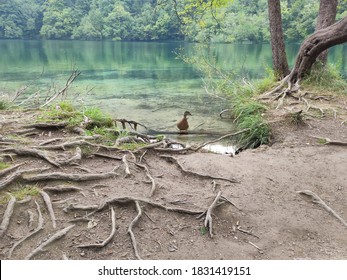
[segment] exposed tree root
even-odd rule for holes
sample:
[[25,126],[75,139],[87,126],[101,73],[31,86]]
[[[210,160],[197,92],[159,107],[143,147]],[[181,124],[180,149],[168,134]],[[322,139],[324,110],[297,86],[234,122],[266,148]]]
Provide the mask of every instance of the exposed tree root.
[[216,207],[221,196],[221,191],[219,191],[216,196],[213,202],[209,207],[206,212],[206,218],[205,216],[204,226],[207,228],[209,228],[209,233],[211,238],[213,237],[212,226],[212,213],[213,211]]
[[317,204],[321,206],[330,213],[336,218],[346,227],[347,227],[347,222],[342,218],[331,208],[327,205],[326,204],[318,195],[313,192],[309,190],[304,190],[300,191],[297,191],[297,193],[307,196],[311,199],[312,202]]
[[55,241],[65,236],[75,225],[71,225],[57,232],[46,241],[42,243],[28,255],[24,258],[27,260],[28,260],[35,256],[39,253],[44,251],[45,247],[49,245]]
[[131,196],[127,196],[123,197],[119,197],[111,198],[105,201],[98,206],[99,205],[81,205],[71,204],[67,206],[64,210],[66,211],[83,210],[83,211],[88,210],[93,210],[93,212],[89,213],[88,216],[89,216],[95,213],[104,209],[109,205],[111,205],[115,203],[124,204],[132,203],[136,201],[147,204],[153,207],[159,208],[170,212],[175,212],[192,215],[200,215],[204,213],[204,211],[202,210],[194,210],[182,208],[171,207],[167,207],[161,204],[148,200],[149,199],[130,197]]
[[219,180],[226,181],[233,183],[239,183],[241,182],[237,180],[232,178],[232,179],[225,178],[221,177],[217,177],[209,175],[199,173],[185,169],[179,162],[177,158],[171,156],[165,155],[161,155],[160,157],[165,159],[176,164],[180,169],[183,173],[196,176],[199,177],[209,179]]
[[122,160],[122,157],[111,156],[109,155],[98,153],[94,153],[91,155],[105,158],[112,159],[120,161]]
[[151,190],[149,196],[149,197],[153,196],[154,193],[156,189],[156,185],[155,181],[151,175],[149,170],[147,166],[146,165],[135,162],[133,162],[135,165],[145,170],[146,175],[149,179],[151,182],[151,186],[152,184]]
[[43,190],[46,191],[57,193],[64,192],[78,191],[82,191],[83,190],[82,188],[66,185],[61,185],[63,186],[48,187],[44,187]]
[[0,238],[2,238],[6,231],[9,225],[10,220],[12,216],[14,208],[16,202],[16,198],[10,194],[10,199],[7,205],[0,227]]
[[334,140],[328,139],[330,138],[315,136],[311,136],[311,137],[321,140],[322,140],[325,142],[322,144],[329,145],[346,146],[347,146],[347,142],[340,141]]
[[142,215],[142,211],[141,206],[140,206],[138,201],[136,199],[135,201],[136,209],[138,213],[137,215],[131,223],[128,228],[128,233],[130,236],[131,240],[135,255],[137,259],[141,260],[141,258],[138,251],[135,236],[133,232],[133,228],[134,226],[138,221]]
[[1,152],[10,152],[14,153],[18,155],[25,156],[31,156],[44,159],[45,160],[51,164],[57,167],[60,167],[61,165],[53,155],[51,155],[46,151],[36,150],[38,149],[22,148],[18,147],[16,148],[10,148],[2,149]]
[[89,146],[97,149],[97,150],[101,149],[110,150],[119,150],[119,148],[112,146],[108,146],[96,144],[92,143],[82,139],[83,140],[75,140],[65,142],[61,144],[51,145],[47,145],[43,147],[41,146],[34,147],[37,148],[43,148],[49,150],[66,150],[66,148],[78,146]]
[[79,245],[76,247],[81,248],[100,248],[104,247],[111,241],[114,236],[116,232],[116,217],[115,212],[113,207],[111,207],[111,217],[112,227],[111,232],[108,238],[105,239],[102,243],[90,244],[85,244]]
[[23,126],[28,128],[45,129],[60,129],[66,127],[68,124],[68,122],[54,122],[50,123],[35,123]]
[[[23,242],[33,236],[37,233],[43,229],[43,225],[44,221],[40,208],[39,204],[35,201],[36,207],[37,207],[38,217],[38,224],[35,230],[15,243],[9,251],[8,258],[9,259],[11,258],[12,254],[16,247],[17,247]],[[30,229],[30,224],[29,227]]]
[[32,175],[29,175],[24,173],[22,176],[22,180],[25,182],[49,181],[55,180],[76,181],[74,182],[83,181],[98,180],[111,178],[119,175],[115,172],[118,167],[113,170],[113,171],[105,173],[99,174],[69,174],[61,172],[49,173],[44,173]]
[[56,220],[55,215],[51,201],[51,200],[49,196],[46,192],[42,191],[40,193],[44,201],[46,206],[51,219],[53,228],[55,229],[56,227]]
[[123,163],[125,167],[125,175],[126,173],[125,177],[128,177],[132,175],[130,171],[129,165],[128,162],[126,155],[123,155],[122,160]]
[[0,171],[0,177],[1,177],[7,174],[21,166],[27,163],[25,162],[18,164],[7,168]]

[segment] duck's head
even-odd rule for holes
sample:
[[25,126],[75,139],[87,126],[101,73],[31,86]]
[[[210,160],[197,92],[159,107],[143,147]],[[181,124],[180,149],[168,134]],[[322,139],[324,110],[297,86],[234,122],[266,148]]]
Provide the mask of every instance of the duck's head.
[[193,115],[188,111],[185,111],[184,113],[184,117],[187,117],[188,115],[191,116]]

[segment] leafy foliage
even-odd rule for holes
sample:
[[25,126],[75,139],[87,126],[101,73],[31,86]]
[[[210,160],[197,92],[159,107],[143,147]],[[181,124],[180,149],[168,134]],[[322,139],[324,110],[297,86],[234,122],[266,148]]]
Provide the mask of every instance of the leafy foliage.
[[[46,39],[75,39],[98,40],[104,39],[115,40],[172,40],[183,39],[202,42],[263,42],[269,40],[267,0],[132,0],[0,0],[0,38],[36,38],[40,37]],[[282,17],[286,41],[300,41],[314,30],[319,1],[313,0],[282,0]],[[346,15],[347,1],[339,1],[338,20]]]

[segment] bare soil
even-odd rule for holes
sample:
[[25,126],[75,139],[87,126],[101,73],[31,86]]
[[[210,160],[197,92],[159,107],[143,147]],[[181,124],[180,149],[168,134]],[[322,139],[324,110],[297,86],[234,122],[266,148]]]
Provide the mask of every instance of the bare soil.
[[[47,207],[41,195],[32,196],[30,200],[15,204],[8,226],[0,240],[0,259],[7,259],[14,244],[35,230],[38,224],[37,202],[43,218],[43,228],[14,248],[10,259],[74,259],[165,259],[347,259],[347,228],[343,223],[307,196],[299,194],[298,191],[309,190],[316,194],[343,219],[347,220],[347,150],[345,145],[321,145],[314,136],[347,142],[347,125],[342,122],[347,119],[346,98],[340,97],[328,102],[318,100],[316,104],[324,108],[326,114],[324,118],[306,117],[303,124],[293,124],[285,118],[290,110],[297,109],[289,105],[280,110],[272,110],[267,116],[273,127],[274,137],[272,146],[262,146],[254,150],[246,150],[235,156],[198,152],[182,154],[162,152],[151,149],[143,156],[141,164],[149,169],[150,178],[143,167],[135,164],[129,152],[94,147],[86,145],[80,146],[83,154],[81,160],[67,161],[58,168],[42,157],[21,155],[15,149],[23,146],[32,148],[49,139],[61,137],[59,141],[36,148],[47,152],[50,157],[61,162],[74,155],[76,146],[48,151],[47,146],[68,141],[77,136],[65,129],[35,129],[25,136],[18,136],[19,131],[32,122],[35,112],[0,112],[2,160],[13,166],[20,163],[26,164],[0,177],[0,199],[8,193],[31,185],[46,192],[51,200],[56,221],[55,229]],[[52,176],[55,172],[78,174],[80,179],[91,174],[104,174],[114,172],[108,178],[82,181],[60,180]],[[48,240],[56,233],[71,225],[76,225],[47,246],[46,250],[30,255],[39,245]],[[42,167],[50,168],[39,172],[25,173],[9,183],[5,182],[17,172]],[[130,174],[126,174],[126,165],[122,160],[91,155],[96,152],[122,158],[126,154]],[[112,214],[114,210],[115,233],[103,247],[92,246],[82,248],[81,245],[100,244],[109,237],[112,231]],[[81,188],[77,191],[55,192],[46,188],[63,186]],[[217,204],[211,208],[212,224],[204,225],[207,210],[217,197]],[[174,162],[162,157],[163,154],[175,157],[184,169],[193,171],[198,174],[185,172]],[[0,218],[4,216],[8,204],[3,202],[0,206]],[[240,181],[236,184],[225,180],[204,177],[199,174]],[[45,179],[34,181],[31,176],[48,174]],[[155,181],[155,189],[151,197],[152,183],[150,176]],[[135,155],[138,162],[143,150]],[[132,242],[128,227],[135,237]],[[327,103],[333,110],[326,109]],[[136,202],[141,210],[140,214]]]

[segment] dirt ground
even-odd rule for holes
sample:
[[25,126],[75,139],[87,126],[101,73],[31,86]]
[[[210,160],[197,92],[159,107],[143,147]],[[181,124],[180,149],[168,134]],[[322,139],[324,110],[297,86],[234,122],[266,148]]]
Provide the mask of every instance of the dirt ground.
[[[289,124],[285,122],[273,122],[274,144],[253,150],[246,150],[234,156],[199,152],[183,154],[174,154],[150,150],[142,157],[141,166],[133,163],[131,154],[115,150],[97,150],[93,147],[81,146],[83,156],[78,165],[71,161],[59,167],[54,166],[41,157],[21,155],[8,148],[19,148],[25,143],[27,147],[39,149],[69,141],[70,133],[64,130],[36,129],[29,135],[17,139],[7,137],[13,133],[17,133],[31,122],[34,112],[14,112],[0,113],[2,159],[13,166],[20,163],[25,163],[7,174],[0,177],[0,200],[9,192],[30,186],[34,186],[48,194],[52,204],[56,222],[55,228],[42,195],[38,194],[25,201],[16,202],[8,226],[0,240],[0,259],[13,259],[135,259],[139,257],[143,259],[262,259],[347,259],[347,226],[321,206],[312,202],[309,196],[299,194],[298,191],[309,190],[316,194],[343,219],[347,220],[347,146],[320,144],[314,136],[325,137],[347,143],[347,124],[342,122],[347,119],[346,98],[340,98],[334,105],[337,112],[337,118],[331,113],[322,118],[306,118],[303,125]],[[73,178],[62,180],[55,176],[56,172],[82,175],[78,178],[94,174],[110,174],[109,178],[82,181]],[[71,157],[76,149],[72,148],[45,150],[56,159]],[[209,233],[211,225],[204,227],[206,212],[218,196],[221,203],[212,208],[212,238]],[[42,251],[32,251],[62,229],[68,230]],[[127,157],[130,174],[126,174],[126,164],[122,160],[96,156],[95,153],[102,153],[110,156]],[[223,179],[214,179],[183,171],[173,160],[162,155],[174,157],[184,169]],[[80,189],[60,192],[47,189],[47,187],[59,187],[63,185]],[[62,137],[60,141],[36,147],[45,140]],[[42,228],[38,230],[39,214],[36,201],[42,214],[43,222]],[[281,110],[268,116],[270,121],[279,119]],[[0,218],[4,215],[8,203],[0,204]],[[20,171],[43,167],[50,169],[24,173]],[[36,230],[38,231],[21,243],[15,243]],[[13,174],[19,175],[13,181],[8,182]],[[153,185],[152,178],[156,187],[151,197],[151,190]],[[149,178],[143,165],[149,169]],[[50,174],[44,179],[38,175]],[[108,244],[99,248],[103,241]],[[137,154],[138,161],[143,151]]]

